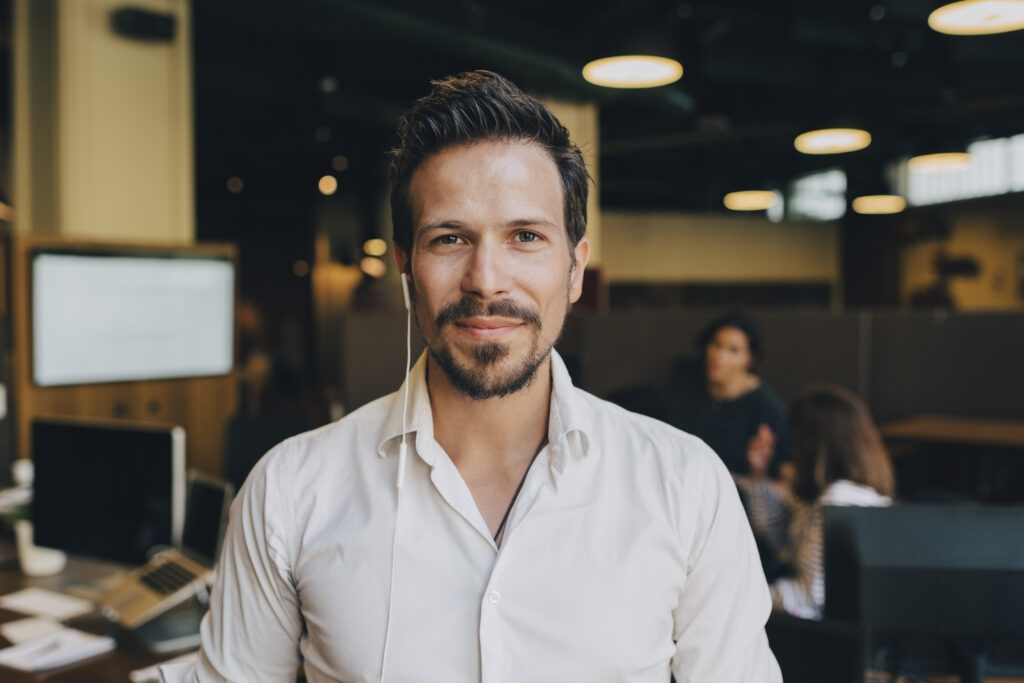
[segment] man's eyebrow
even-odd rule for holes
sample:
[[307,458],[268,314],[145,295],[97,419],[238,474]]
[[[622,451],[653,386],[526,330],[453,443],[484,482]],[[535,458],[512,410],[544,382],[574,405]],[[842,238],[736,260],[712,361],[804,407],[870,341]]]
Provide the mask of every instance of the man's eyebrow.
[[554,227],[558,227],[558,224],[548,219],[539,217],[535,218],[532,217],[528,218],[515,219],[506,223],[510,227],[543,226]]
[[456,229],[462,227],[463,224],[459,221],[455,220],[440,220],[438,221],[430,221],[416,227],[415,232],[415,236],[431,230],[444,229]]
[[[444,220],[430,221],[422,224],[415,229],[416,236],[432,230],[447,229],[457,229],[462,228],[464,224],[461,221],[449,219]],[[540,217],[524,217],[511,220],[505,224],[509,227],[517,227],[544,226],[554,228],[559,227],[557,223],[546,218]]]

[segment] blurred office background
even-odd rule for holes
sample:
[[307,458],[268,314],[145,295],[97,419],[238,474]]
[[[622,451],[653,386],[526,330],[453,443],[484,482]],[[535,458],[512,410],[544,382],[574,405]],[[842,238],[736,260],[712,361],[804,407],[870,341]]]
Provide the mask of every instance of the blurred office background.
[[[434,79],[473,68],[499,71],[551,106],[581,146],[595,181],[588,230],[594,246],[582,301],[574,308],[559,346],[579,386],[656,415],[678,364],[696,359],[696,333],[715,315],[738,306],[753,312],[765,332],[765,359],[758,372],[788,401],[815,381],[841,384],[866,400],[896,462],[900,500],[993,506],[1024,502],[1024,166],[1024,14],[1019,0],[980,14],[980,35],[951,35],[928,24],[940,2],[929,0],[787,0],[770,4],[739,0],[540,1],[452,0],[0,0],[0,483],[8,483],[13,461],[32,455],[32,420],[45,415],[183,425],[189,466],[240,483],[252,462],[277,440],[335,418],[398,386],[403,376],[405,317],[390,245],[387,164],[397,119]],[[46,375],[40,335],[47,332],[73,360],[87,333],[120,336],[91,316],[64,332],[42,294],[40,256],[70,254],[114,261],[143,257],[231,268],[228,284],[188,299],[177,289],[127,291],[138,314],[104,311],[130,337],[166,337],[226,295],[230,305],[212,326],[223,357],[125,376],[108,348]],[[683,75],[655,88],[613,87],[588,81],[582,71],[593,59],[643,53],[678,61]],[[1020,598],[997,585],[994,595],[1019,614]],[[91,365],[109,364],[90,379],[66,372]],[[1018,546],[1006,533],[988,544],[997,551]],[[852,651],[858,676],[864,651],[857,640]],[[829,655],[799,636],[794,646]],[[833,129],[807,144],[803,133]],[[986,31],[1005,18],[1005,32]]]
[[[714,314],[739,305],[755,312],[768,328],[765,375],[788,400],[808,381],[836,381],[862,394],[881,423],[929,413],[1008,420],[1024,418],[1019,354],[1024,312],[1024,31],[965,36],[940,33],[927,24],[938,3],[922,0],[757,3],[707,1],[567,2],[272,0],[3,0],[0,4],[0,188],[5,244],[3,330],[7,403],[0,478],[14,456],[27,454],[27,421],[36,413],[142,418],[188,423],[191,463],[222,472],[232,415],[282,415],[276,434],[323,423],[398,385],[401,378],[403,315],[391,249],[386,164],[397,118],[434,78],[473,68],[496,69],[551,105],[583,148],[595,180],[589,230],[595,246],[584,299],[571,317],[561,347],[583,386],[601,395],[657,388],[678,358],[694,355],[693,334]],[[201,243],[226,244],[237,264],[234,366],[227,377],[58,388],[39,387],[31,377],[28,255],[34,247],[64,242],[183,247]],[[636,52],[678,59],[684,74],[667,85],[644,89],[595,86],[581,72],[592,59]],[[847,153],[802,154],[793,141],[806,131],[838,127],[867,131],[871,144]],[[911,157],[941,152],[967,153],[969,162],[951,170],[915,170]],[[864,195],[887,195],[895,213],[859,213],[852,201]],[[727,193],[758,190],[761,209],[727,209]]]

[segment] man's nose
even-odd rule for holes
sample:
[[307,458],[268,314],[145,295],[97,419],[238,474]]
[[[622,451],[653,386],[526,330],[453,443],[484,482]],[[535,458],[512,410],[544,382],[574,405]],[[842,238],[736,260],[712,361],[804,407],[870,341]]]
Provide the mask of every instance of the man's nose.
[[508,256],[499,244],[493,244],[483,241],[475,246],[472,254],[466,264],[466,270],[463,277],[462,290],[468,294],[472,294],[484,299],[488,299],[507,294],[511,291],[511,265],[508,261]]

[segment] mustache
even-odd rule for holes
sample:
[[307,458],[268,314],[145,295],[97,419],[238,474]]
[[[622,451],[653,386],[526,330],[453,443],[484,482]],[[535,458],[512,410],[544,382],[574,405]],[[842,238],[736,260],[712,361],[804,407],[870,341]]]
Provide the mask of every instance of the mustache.
[[448,323],[454,323],[462,319],[479,316],[494,316],[521,320],[527,324],[540,326],[541,322],[539,314],[534,310],[521,305],[510,299],[502,299],[485,304],[477,299],[467,296],[445,307],[438,313],[435,323],[439,328]]

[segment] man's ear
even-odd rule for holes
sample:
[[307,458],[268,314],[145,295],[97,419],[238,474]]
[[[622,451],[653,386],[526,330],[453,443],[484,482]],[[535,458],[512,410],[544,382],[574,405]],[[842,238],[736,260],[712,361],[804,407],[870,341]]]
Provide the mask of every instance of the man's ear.
[[395,265],[400,273],[410,273],[409,264],[409,256],[403,249],[396,244],[393,249],[393,257]]
[[570,276],[570,288],[569,297],[570,303],[574,303],[581,297],[584,274],[586,266],[589,261],[590,251],[590,241],[584,236],[573,249],[573,254],[575,259]]

